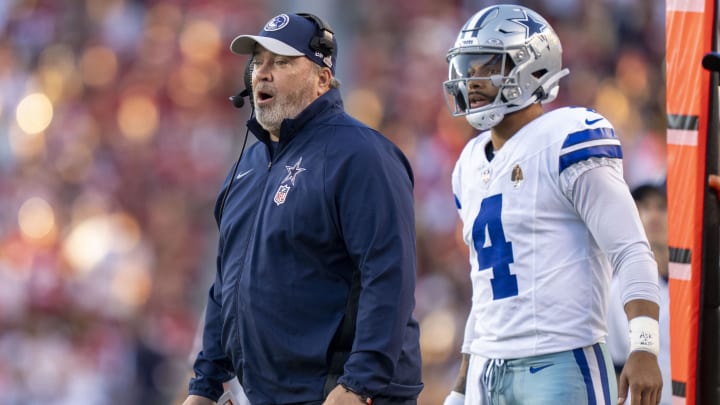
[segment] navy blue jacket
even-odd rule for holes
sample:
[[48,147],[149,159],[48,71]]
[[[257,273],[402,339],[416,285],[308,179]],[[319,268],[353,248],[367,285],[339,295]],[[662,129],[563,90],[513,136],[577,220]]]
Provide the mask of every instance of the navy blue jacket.
[[[330,90],[307,107],[297,118],[283,121],[277,151],[271,158],[268,135],[253,118],[247,125],[260,141],[249,147],[238,166],[219,224],[220,236],[216,278],[209,294],[202,348],[193,367],[197,376],[190,382],[190,393],[217,400],[222,392],[221,383],[237,376],[253,405],[296,403],[322,400],[332,342],[344,315],[354,269],[359,269],[361,282],[355,334],[352,349],[339,382],[365,395],[415,398],[422,389],[418,323],[413,319],[415,276],[415,230],[413,204],[413,177],[411,167],[402,152],[382,135],[344,113],[339,90]],[[222,197],[229,181],[228,177],[216,205],[216,220]]]

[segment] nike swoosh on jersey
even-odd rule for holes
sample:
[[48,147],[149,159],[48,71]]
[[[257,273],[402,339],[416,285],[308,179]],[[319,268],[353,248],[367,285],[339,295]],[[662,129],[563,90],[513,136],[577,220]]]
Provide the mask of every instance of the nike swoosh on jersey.
[[586,118],[585,121],[585,122],[587,125],[591,125],[600,121],[604,119],[602,118],[600,118],[591,120]]
[[253,169],[249,169],[249,170],[240,173],[236,176],[236,180],[239,180],[249,174],[253,171]]
[[553,365],[553,363],[549,363],[551,364],[548,364],[536,367],[532,366],[529,369],[530,373],[533,374],[534,374],[540,371]]

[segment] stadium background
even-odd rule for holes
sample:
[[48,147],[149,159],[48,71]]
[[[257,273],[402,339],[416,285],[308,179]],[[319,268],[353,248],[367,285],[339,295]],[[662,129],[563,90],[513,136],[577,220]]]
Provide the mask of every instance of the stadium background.
[[[228,44],[237,33],[256,33],[269,18],[282,11],[310,11],[324,18],[335,28],[339,43],[338,75],[348,111],[396,142],[409,157],[415,170],[418,247],[417,317],[421,323],[425,384],[420,404],[439,404],[455,378],[461,336],[470,299],[465,248],[458,236],[458,224],[449,184],[451,168],[465,141],[475,133],[463,120],[449,117],[440,85],[446,76],[445,55],[465,19],[490,2],[418,0],[306,1],[301,10],[295,1],[107,0],[8,0],[0,2],[0,391],[0,404],[170,404],[185,386],[191,348],[206,292],[213,276],[216,236],[211,209],[221,182],[238,154],[249,109],[235,110],[226,98],[242,89],[244,58],[229,53]],[[621,0],[539,0],[521,2],[546,16],[561,37],[570,76],[561,81],[560,97],[553,105],[589,105],[611,119],[624,145],[626,178],[631,186],[661,179],[665,174],[664,2]]]

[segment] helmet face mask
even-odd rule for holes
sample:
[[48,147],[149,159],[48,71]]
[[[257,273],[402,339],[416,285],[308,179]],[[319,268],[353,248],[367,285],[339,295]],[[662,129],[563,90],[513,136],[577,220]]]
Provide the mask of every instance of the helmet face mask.
[[505,59],[503,53],[463,53],[455,55],[449,59],[449,80],[480,78],[489,78],[495,75],[503,74],[505,70]]
[[[518,93],[517,84],[513,76],[509,75],[514,65],[503,53],[460,53],[449,58],[449,80],[444,83],[446,100],[451,111],[455,116],[463,115],[470,110],[486,110],[493,107],[495,103],[516,98]],[[485,98],[492,96],[491,92],[495,93],[493,102],[480,107],[473,107],[478,98],[472,96],[477,93]],[[488,91],[491,86],[501,91]]]
[[[455,116],[464,116],[476,129],[485,130],[491,128],[501,122],[505,114],[520,110],[536,102],[550,102],[555,98],[559,79],[568,73],[568,69],[562,69],[561,62],[562,51],[559,39],[550,26],[540,15],[525,7],[512,5],[498,5],[481,10],[468,20],[458,35],[455,45],[448,53],[447,59],[449,64],[448,80],[443,85],[449,110]],[[497,94],[491,102],[473,107],[474,84],[483,81],[497,88]],[[484,91],[483,96],[489,95]]]

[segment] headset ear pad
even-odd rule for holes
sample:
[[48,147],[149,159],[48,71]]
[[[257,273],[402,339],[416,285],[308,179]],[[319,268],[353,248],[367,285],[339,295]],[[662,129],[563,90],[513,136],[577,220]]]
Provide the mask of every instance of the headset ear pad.
[[243,80],[246,92],[250,103],[253,108],[254,106],[254,101],[252,89],[252,83],[253,61],[253,57],[249,57],[246,63]]
[[332,34],[326,30],[322,30],[322,37],[318,36],[314,37],[311,42],[311,48],[320,52],[325,56],[331,56],[334,51],[334,44],[332,38]]
[[310,48],[321,53],[325,56],[330,56],[334,53],[335,47],[333,39],[334,32],[330,25],[318,17],[313,14],[307,13],[299,13],[297,14],[314,22],[318,29],[317,34],[311,41]]

